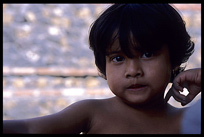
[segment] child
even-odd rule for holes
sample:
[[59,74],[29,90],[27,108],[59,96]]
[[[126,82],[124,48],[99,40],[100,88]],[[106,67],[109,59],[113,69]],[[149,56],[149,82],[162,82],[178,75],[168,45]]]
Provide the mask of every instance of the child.
[[[194,50],[194,44],[190,39],[190,37],[186,31],[185,25],[179,14],[169,4],[114,4],[107,9],[94,23],[91,29],[89,38],[90,46],[94,53],[96,65],[102,77],[107,80],[107,84],[115,95],[114,97],[105,99],[93,99],[80,101],[73,104],[61,111],[51,115],[29,119],[19,120],[12,120],[4,121],[3,126],[4,133],[68,133],[107,134],[120,133],[124,134],[173,133],[180,133],[180,123],[184,109],[175,108],[167,103],[171,95],[184,105],[191,101],[191,97],[184,97],[178,93],[184,82],[190,80],[189,84],[190,92],[195,97],[200,91],[200,69],[190,70],[179,73],[185,69],[180,67],[181,63],[186,62]],[[164,98],[164,92],[168,83],[173,81],[177,73],[183,74],[178,76],[165,100]],[[197,88],[192,88],[195,84]]]

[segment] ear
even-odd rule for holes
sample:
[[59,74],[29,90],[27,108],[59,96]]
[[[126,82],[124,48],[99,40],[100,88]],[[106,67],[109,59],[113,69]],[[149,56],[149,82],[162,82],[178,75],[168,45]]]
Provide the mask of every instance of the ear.
[[176,68],[175,66],[173,70],[176,72],[179,70],[180,66],[176,66]]
[[170,82],[173,83],[174,78],[178,75],[180,66],[177,66],[172,69]]

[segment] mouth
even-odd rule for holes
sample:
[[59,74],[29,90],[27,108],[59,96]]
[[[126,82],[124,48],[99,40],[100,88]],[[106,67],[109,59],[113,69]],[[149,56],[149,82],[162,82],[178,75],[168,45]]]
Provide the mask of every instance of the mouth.
[[146,85],[138,84],[134,84],[130,86],[127,88],[127,89],[131,91],[136,91],[134,92],[138,91],[143,90],[147,87]]

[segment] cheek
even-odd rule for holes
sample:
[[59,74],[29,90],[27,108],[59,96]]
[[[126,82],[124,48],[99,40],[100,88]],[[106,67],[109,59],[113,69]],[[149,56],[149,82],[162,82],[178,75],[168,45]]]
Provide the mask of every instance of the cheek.
[[159,62],[154,62],[152,65],[151,69],[146,70],[147,74],[148,72],[148,78],[146,79],[149,79],[154,87],[160,87],[161,85],[162,91],[164,87],[165,89],[167,85],[170,81],[171,75],[171,68],[170,63],[162,61],[157,61]]
[[117,68],[116,70],[114,67],[106,66],[106,77],[107,83],[109,87],[112,91],[117,90],[119,90],[116,88],[120,87],[117,85],[121,85],[122,80],[121,75],[122,72],[120,71],[119,73]]
[[118,90],[116,85],[118,85],[117,82],[118,84],[117,80],[114,80],[113,77],[107,77],[107,84],[109,87],[109,88],[112,92],[113,93],[115,94],[115,90],[116,92]]
[[107,68],[106,69],[106,77],[107,83],[109,86],[110,88],[112,84],[113,86],[116,82],[114,78],[117,77],[117,76],[114,71],[114,70]]

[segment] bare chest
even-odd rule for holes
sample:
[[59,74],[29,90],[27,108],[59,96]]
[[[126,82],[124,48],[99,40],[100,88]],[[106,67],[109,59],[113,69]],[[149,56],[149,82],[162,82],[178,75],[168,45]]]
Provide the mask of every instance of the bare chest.
[[110,116],[106,115],[102,115],[98,117],[94,120],[90,129],[88,133],[93,134],[139,134],[178,134],[180,129],[179,130],[180,126],[179,124],[180,122],[178,118],[155,117],[153,117],[148,119],[144,119],[136,117],[131,117],[124,114],[124,115],[117,114],[119,115]]

